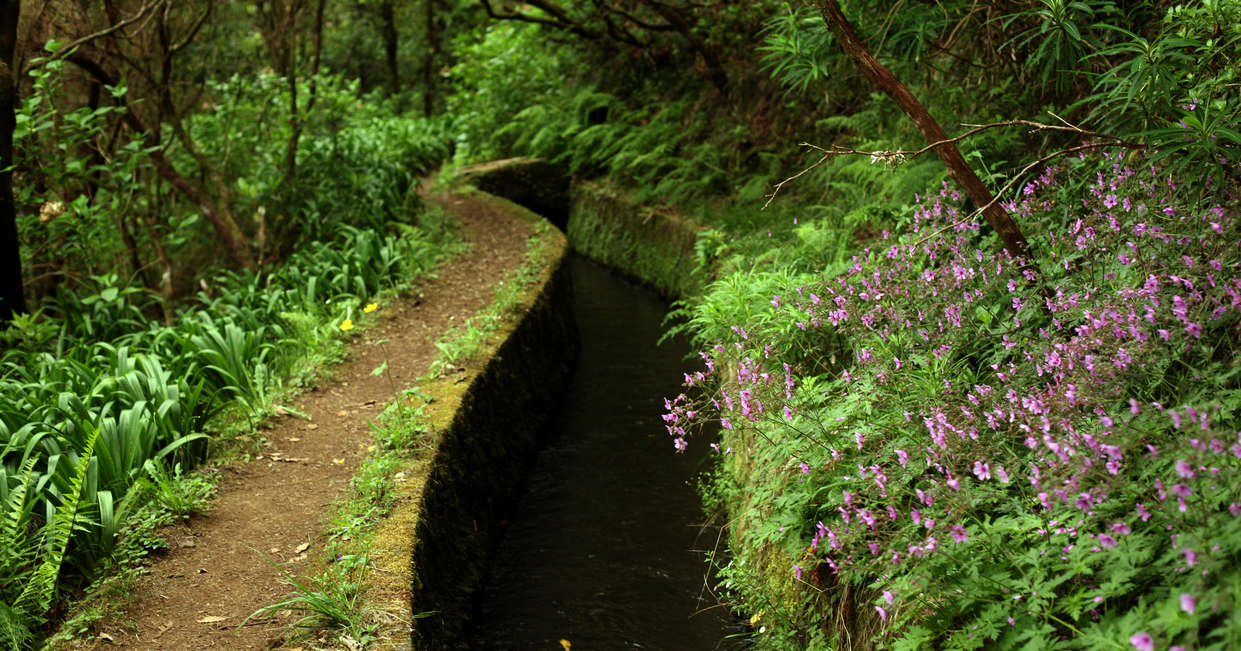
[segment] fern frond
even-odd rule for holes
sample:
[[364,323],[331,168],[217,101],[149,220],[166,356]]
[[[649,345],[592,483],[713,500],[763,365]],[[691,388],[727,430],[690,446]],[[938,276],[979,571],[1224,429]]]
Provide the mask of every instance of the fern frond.
[[7,649],[24,649],[29,648],[34,640],[33,634],[25,618],[13,608],[4,602],[0,602],[0,644]]
[[34,618],[41,617],[49,609],[56,590],[56,583],[69,541],[73,532],[79,506],[79,500],[98,436],[98,431],[92,428],[83,449],[80,453],[68,491],[64,495],[63,501],[44,530],[44,558],[12,607],[18,615]]
[[6,484],[7,497],[4,501],[3,518],[0,522],[0,551],[7,552],[18,548],[24,537],[27,520],[23,514],[28,514],[30,510],[26,508],[26,499],[33,474],[33,469],[38,458],[34,456],[29,456],[21,467],[18,485],[11,489],[7,489],[7,477],[1,468],[0,477]]

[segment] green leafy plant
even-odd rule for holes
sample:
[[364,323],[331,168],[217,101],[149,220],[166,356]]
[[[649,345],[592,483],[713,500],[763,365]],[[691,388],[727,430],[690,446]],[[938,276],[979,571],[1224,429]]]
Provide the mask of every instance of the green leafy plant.
[[[16,489],[8,490],[7,481],[5,495],[1,495],[5,509],[0,525],[0,542],[6,543],[0,559],[0,573],[16,580],[7,584],[0,600],[0,635],[11,648],[19,649],[28,648],[34,643],[33,625],[43,622],[57,592],[57,582],[65,555],[77,522],[81,493],[86,482],[96,436],[93,432],[86,440],[85,448],[77,451],[62,491],[58,491],[59,504],[53,509],[37,535],[38,542],[32,545],[27,538],[27,529],[34,515],[33,508],[27,506],[31,497],[29,487],[34,481],[34,459],[29,459],[23,465]],[[38,553],[30,554],[28,548],[38,549]]]
[[1107,21],[1117,10],[1113,2],[1106,0],[1040,0],[1040,6],[1008,15],[998,20],[1005,31],[1013,30],[1014,25],[1029,24],[1025,29],[1000,47],[1029,54],[1024,67],[1034,72],[1039,83],[1053,85],[1057,93],[1065,93],[1082,78],[1081,63],[1089,61],[1089,56],[1103,45],[1097,33],[1105,30]]
[[772,17],[765,26],[764,43],[758,49],[762,54],[763,67],[781,85],[801,93],[805,93],[830,79],[842,57],[839,48],[835,48],[830,32],[823,28],[821,18],[809,7],[793,7],[786,4],[783,11]]
[[282,611],[298,613],[302,616],[289,625],[289,629],[300,628],[334,631],[351,639],[356,644],[365,644],[376,626],[370,619],[371,614],[361,608],[361,578],[366,569],[366,559],[355,557],[342,557],[335,561],[331,570],[315,577],[308,582],[300,581],[278,564],[268,560],[283,575],[284,579],[293,589],[293,593],[284,600],[258,609],[242,622],[241,627],[256,617],[268,617]]

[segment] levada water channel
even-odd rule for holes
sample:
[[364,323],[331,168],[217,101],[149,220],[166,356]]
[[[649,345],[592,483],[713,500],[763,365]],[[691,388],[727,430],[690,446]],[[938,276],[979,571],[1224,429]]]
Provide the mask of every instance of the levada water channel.
[[527,484],[493,556],[473,620],[469,647],[477,649],[561,649],[564,639],[575,649],[719,649],[739,647],[727,638],[740,629],[706,589],[708,567],[700,550],[716,545],[717,530],[698,526],[705,519],[692,479],[705,468],[705,442],[695,440],[687,454],[676,455],[660,419],[664,396],[677,394],[688,344],[677,339],[656,347],[667,305],[653,293],[621,279],[576,254],[569,262],[573,281],[574,308],[581,336],[581,352],[569,390],[550,426],[549,442],[534,462]]

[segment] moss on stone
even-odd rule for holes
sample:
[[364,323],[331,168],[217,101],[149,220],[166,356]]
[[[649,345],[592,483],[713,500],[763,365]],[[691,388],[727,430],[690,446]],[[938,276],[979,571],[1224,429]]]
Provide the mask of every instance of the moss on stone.
[[455,172],[455,178],[460,182],[470,184],[487,193],[508,199],[544,217],[563,231],[568,220],[570,201],[570,180],[568,169],[563,165],[536,158],[513,158],[464,167]]
[[[490,549],[495,542],[496,524],[520,486],[556,401],[567,385],[578,343],[565,262],[569,247],[562,234],[549,229],[536,264],[541,275],[521,297],[525,309],[514,313],[503,327],[485,342],[483,354],[465,364],[465,371],[432,380],[418,388],[434,448],[430,455],[410,462],[399,487],[400,501],[374,534],[369,553],[374,568],[367,574],[369,606],[393,614],[393,621],[381,631],[375,648],[460,648],[464,643],[463,637]],[[484,197],[511,214],[531,221],[539,218],[502,198]],[[419,619],[414,614],[435,612]]]
[[567,234],[574,249],[590,258],[619,270],[653,287],[667,298],[693,295],[702,289],[704,279],[696,272],[695,243],[703,227],[671,211],[657,210],[636,205],[623,194],[604,185],[593,183],[575,183],[572,189],[571,207]]

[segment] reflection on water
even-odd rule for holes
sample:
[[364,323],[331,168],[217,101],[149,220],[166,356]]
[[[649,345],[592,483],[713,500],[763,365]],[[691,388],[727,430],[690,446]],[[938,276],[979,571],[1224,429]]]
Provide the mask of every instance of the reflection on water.
[[633,648],[690,650],[725,648],[724,637],[739,632],[725,609],[718,606],[704,587],[704,555],[690,551],[716,545],[715,529],[699,530],[703,518],[693,479],[704,467],[704,444],[691,445],[690,454],[676,455],[660,419],[664,397],[678,393],[687,347],[684,341],[670,341],[656,348],[667,305],[651,292],[631,284],[576,255],[571,261],[575,309],[583,345],[574,378],[559,414],[553,418],[550,442],[534,463],[527,486],[490,567],[474,622],[472,649],[559,649],[562,638],[580,650]]

